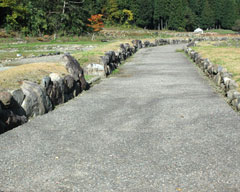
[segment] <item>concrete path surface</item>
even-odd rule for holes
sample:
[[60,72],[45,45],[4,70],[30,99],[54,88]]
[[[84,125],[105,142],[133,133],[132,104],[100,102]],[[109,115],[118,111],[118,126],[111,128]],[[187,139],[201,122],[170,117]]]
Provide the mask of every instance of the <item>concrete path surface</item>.
[[240,192],[240,117],[209,84],[209,82],[200,75],[196,67],[181,53],[174,52],[180,45],[142,49],[122,67],[118,75],[105,80],[77,98],[59,107],[55,111],[32,120],[28,123],[4,134],[0,135],[0,191],[27,192],[33,191],[50,192],[69,192],[73,191],[102,192],[119,191],[128,192]]

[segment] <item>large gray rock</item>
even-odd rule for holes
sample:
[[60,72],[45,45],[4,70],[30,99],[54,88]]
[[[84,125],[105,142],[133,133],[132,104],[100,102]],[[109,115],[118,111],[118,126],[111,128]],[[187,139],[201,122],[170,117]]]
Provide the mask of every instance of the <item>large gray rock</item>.
[[55,73],[51,73],[49,76],[52,82],[53,81],[63,81],[63,79],[59,74]]
[[[142,48],[143,47],[142,42],[141,40],[133,40],[132,42],[134,47],[138,48],[136,49],[138,50]],[[160,41],[156,40],[157,42],[155,43],[159,44],[159,42]]]
[[16,102],[16,103],[11,106],[11,108],[5,109],[7,108],[3,108],[3,104],[4,103],[0,102],[0,134],[11,129],[23,124],[27,122],[28,119],[27,118],[25,115],[25,112],[18,104],[14,99],[13,102]]
[[48,88],[51,83],[51,78],[48,76],[47,76],[43,78],[41,84],[41,86],[45,88],[46,90]]
[[0,101],[0,134],[4,133],[6,130],[6,126],[3,122],[2,119],[3,121],[4,112],[2,108],[2,104]]
[[96,64],[89,64],[86,68],[86,70],[87,74],[101,76],[105,76],[105,72],[104,65]]
[[213,78],[215,82],[218,86],[220,86],[222,82],[222,78],[219,72],[216,76],[213,77],[215,78]]
[[69,75],[66,75],[64,78],[64,102],[66,102],[71,99],[74,98],[74,94],[76,87],[76,83],[73,77]]
[[16,90],[15,90],[11,92],[12,95],[14,100],[21,106],[25,97],[23,91],[20,89]]
[[103,65],[105,74],[106,76],[110,75],[111,71],[110,72],[110,67],[109,66],[110,60],[109,56],[106,55],[104,56],[99,57],[101,58],[101,65]]
[[75,81],[73,77],[69,75],[66,75],[64,78],[64,84],[65,88],[64,89],[64,93],[70,94],[68,93],[73,93],[75,86]]
[[144,41],[144,47],[149,47],[150,46],[150,42],[148,41]]
[[9,110],[5,110],[4,113],[4,119],[2,120],[5,126],[5,131],[12,129],[27,122],[28,120],[28,118],[26,116],[22,115],[21,116],[14,113],[13,111]]
[[27,117],[32,117],[45,114],[46,113],[52,110],[52,104],[49,98],[46,93],[46,91],[44,88],[37,84],[29,81],[24,81],[21,87],[22,90],[25,96],[25,98],[21,106],[25,110]]
[[89,89],[89,86],[87,82],[84,77],[84,71],[76,59],[69,54],[65,54],[63,58],[64,58],[65,62],[65,64],[64,64],[69,73],[72,75],[75,80],[76,81],[80,81],[82,90],[86,90]]
[[51,81],[47,89],[47,94],[49,97],[51,101],[54,106],[65,103],[64,102],[64,81],[62,77],[59,74],[55,73],[51,73],[49,76],[51,80]]
[[122,57],[121,59],[123,60],[127,60],[126,59],[128,55],[127,50],[124,44],[120,44],[120,50]]
[[107,52],[106,51],[105,56],[109,58],[109,61],[107,65],[109,66],[111,72],[117,68],[118,66],[116,55],[114,51],[108,51],[110,52]]
[[235,98],[237,99],[233,99],[231,103],[235,109],[238,109],[236,110],[240,111],[240,98]]

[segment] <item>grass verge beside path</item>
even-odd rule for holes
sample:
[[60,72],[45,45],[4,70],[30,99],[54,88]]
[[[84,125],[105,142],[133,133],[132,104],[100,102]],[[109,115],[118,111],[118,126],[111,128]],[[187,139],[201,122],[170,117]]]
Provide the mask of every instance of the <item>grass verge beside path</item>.
[[59,64],[53,63],[36,63],[32,64],[27,64],[19,66],[3,71],[0,72],[0,90],[11,90],[16,89],[20,87],[23,80],[28,80],[33,82],[40,83],[43,77],[47,76],[51,73],[57,73],[63,76],[68,73],[64,66]]
[[[129,39],[127,40],[119,40],[113,41],[109,43],[102,44],[93,49],[89,51],[83,52],[77,52],[73,53],[73,56],[79,61],[80,65],[84,67],[88,64],[92,63],[99,64],[100,62],[100,56],[102,56],[108,51],[118,51],[121,43],[128,43],[131,45],[132,45],[131,41],[134,39]],[[144,40],[148,40],[152,41],[154,39],[146,39]]]
[[240,47],[237,47],[232,44],[231,46],[231,42],[228,42],[228,46],[226,46],[226,44],[222,46],[217,46],[213,44],[215,43],[209,42],[200,42],[197,47],[193,47],[193,49],[199,53],[200,53],[203,58],[209,58],[212,63],[219,65],[223,67],[227,68],[228,71],[233,74],[233,79],[237,82],[239,86],[238,90],[240,91]]

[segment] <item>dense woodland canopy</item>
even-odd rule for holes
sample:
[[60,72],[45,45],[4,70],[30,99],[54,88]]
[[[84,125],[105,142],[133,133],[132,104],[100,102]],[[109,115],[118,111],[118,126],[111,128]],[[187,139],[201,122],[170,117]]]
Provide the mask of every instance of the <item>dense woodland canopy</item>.
[[236,21],[240,18],[240,0],[40,0],[0,0],[0,28],[4,28],[8,30],[20,31],[25,34],[38,35],[58,33],[63,34],[81,34],[92,30],[86,25],[89,23],[88,18],[96,14],[103,14],[103,17],[105,25],[121,25],[126,27],[135,26],[150,29],[166,29],[182,31],[191,31],[198,27],[205,29],[216,28],[230,29],[234,26]]

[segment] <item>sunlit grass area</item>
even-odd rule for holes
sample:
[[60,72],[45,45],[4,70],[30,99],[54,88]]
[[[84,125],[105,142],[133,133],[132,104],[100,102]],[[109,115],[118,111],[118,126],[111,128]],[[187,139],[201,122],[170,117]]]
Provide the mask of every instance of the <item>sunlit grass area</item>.
[[[51,50],[47,49],[45,53],[44,47],[71,45],[93,46],[92,50],[85,51],[75,50],[70,53],[79,61],[82,68],[91,63],[100,63],[100,56],[102,56],[108,51],[118,51],[121,43],[128,43],[132,45],[131,41],[135,39],[148,40],[152,42],[157,38],[161,38],[172,37],[165,34],[158,34],[152,31],[144,30],[132,30],[121,31],[113,29],[109,29],[101,32],[106,34],[97,35],[92,41],[92,36],[84,37],[72,37],[72,39],[69,37],[62,37],[61,40],[50,40],[47,42],[37,42],[36,39],[26,39],[20,43],[13,39],[6,41],[0,40],[0,60],[15,58],[18,53],[25,57],[47,53],[53,53],[57,50]],[[8,69],[5,71],[0,71],[0,89],[10,89],[8,90],[19,88],[21,84],[21,81],[26,80],[32,81],[40,83],[41,79],[46,76],[53,72],[58,73],[63,75],[68,73],[62,64],[56,63],[50,63],[42,62],[44,63],[25,64],[12,68]],[[86,80],[92,78],[91,76],[86,76]],[[14,49],[16,51],[7,51]],[[108,40],[103,42],[102,39]]]
[[209,30],[205,32],[212,32],[220,34],[224,34],[222,35],[227,34],[236,34],[237,32],[231,30],[219,29],[211,29],[213,30]]
[[193,48],[193,49],[201,54],[204,58],[208,58],[210,59],[212,63],[223,66],[223,67],[227,68],[228,71],[233,74],[233,76],[234,80],[238,83],[240,88],[240,47],[236,45],[236,42],[232,42],[231,41],[222,43],[216,45],[216,42],[202,42],[198,44],[198,46]]
[[[81,36],[65,36],[61,37],[57,35],[56,39],[54,36],[30,37],[0,38],[0,61],[4,62],[18,57],[30,57],[49,54],[58,52],[62,53],[69,52],[77,59],[82,67],[84,67],[92,63],[100,64],[100,56],[102,56],[108,51],[119,51],[121,43],[128,43],[132,46],[132,40],[139,39],[144,41],[148,40],[153,43],[155,39],[166,38],[170,38],[174,37],[172,30],[170,34],[165,33],[169,31],[148,30],[136,28],[107,27],[99,33],[94,35],[92,34],[88,34]],[[67,73],[63,65],[49,61],[48,63],[46,59],[41,63],[25,64],[12,68],[0,72],[0,89],[10,89],[8,90],[19,88],[23,79],[40,83],[41,79],[53,72],[55,72],[63,75]],[[85,50],[74,49],[75,46],[81,47]],[[73,48],[70,52],[65,47]],[[84,77],[87,79],[93,78],[91,76]],[[84,49],[87,47],[92,47],[89,49]]]
[[9,90],[18,88],[21,86],[21,82],[24,80],[32,81],[33,82],[40,83],[43,77],[47,76],[51,73],[57,73],[61,75],[64,75],[68,73],[64,66],[60,64],[54,63],[36,63],[32,64],[27,64],[8,69],[4,71],[0,71],[0,90],[3,89],[9,89]]

